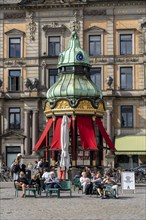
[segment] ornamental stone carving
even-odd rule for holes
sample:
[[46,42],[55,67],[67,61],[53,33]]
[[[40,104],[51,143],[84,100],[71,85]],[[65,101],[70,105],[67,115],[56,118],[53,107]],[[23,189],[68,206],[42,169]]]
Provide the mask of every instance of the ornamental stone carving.
[[24,84],[27,89],[27,90],[31,90],[31,88],[32,84],[30,79],[28,78],[27,77],[24,81]]
[[32,84],[31,89],[33,90],[34,89],[38,89],[39,87],[39,80],[37,78],[33,78],[32,80]]
[[84,16],[93,16],[102,15],[106,15],[106,10],[91,10],[89,11],[85,10],[84,12]]
[[21,19],[26,17],[26,13],[25,12],[21,13],[12,13],[8,12],[10,13],[4,13],[4,19]]
[[113,78],[110,76],[108,76],[106,80],[106,82],[108,86],[108,88],[112,89],[111,88],[111,86],[113,82]]
[[29,19],[28,28],[30,32],[30,41],[35,41],[35,35],[37,27],[37,26],[33,19],[34,17],[34,12],[30,12],[29,15]]
[[80,23],[79,19],[80,15],[78,10],[74,10],[73,15],[74,16],[74,20],[72,22],[71,20],[70,27],[72,31],[76,31],[78,34],[80,30]]
[[14,60],[10,59],[5,61],[4,60],[4,64],[7,66],[14,67],[20,66],[18,67],[23,66],[27,65],[26,64],[26,63],[23,59],[19,60],[21,59],[16,60],[18,59],[12,59]]
[[42,30],[45,32],[45,36],[47,36],[50,31],[60,31],[58,30],[62,31],[63,34],[64,32],[67,28],[64,24],[60,24],[56,22],[52,22],[51,24],[47,24],[46,26],[46,24],[42,26]]
[[132,62],[134,63],[139,61],[139,58],[137,57],[127,57],[129,58],[125,57],[121,58],[123,57],[119,58],[116,58],[115,61],[118,62],[122,63],[120,62],[124,63],[123,62],[125,63]]
[[39,80],[35,78],[31,80],[28,78],[27,78],[24,80],[25,88],[26,86],[27,90],[31,90],[36,89],[36,91],[39,87]]

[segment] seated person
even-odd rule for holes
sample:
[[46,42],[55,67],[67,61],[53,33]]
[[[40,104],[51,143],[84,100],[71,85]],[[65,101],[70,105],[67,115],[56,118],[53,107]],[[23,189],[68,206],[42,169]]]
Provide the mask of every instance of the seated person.
[[[106,198],[106,188],[108,191],[109,189],[112,194],[113,195],[117,198],[118,198],[118,186],[115,182],[115,181],[112,180],[110,174],[107,173],[105,176],[105,177],[102,182],[103,186],[104,184],[105,189],[103,193],[103,198]],[[115,195],[114,193],[115,190]]]
[[41,175],[42,177],[41,172],[39,168],[36,168],[36,172],[35,175],[37,179],[41,179]]
[[81,177],[81,173],[83,172],[79,171],[78,172],[73,178],[74,181],[76,178],[80,178]]
[[37,188],[37,191],[39,195],[40,187],[40,179],[38,178],[34,175],[33,175],[30,183],[30,187],[34,187]]
[[49,178],[50,174],[50,172],[48,172],[48,168],[44,168],[44,172],[42,176],[42,179],[47,180]]
[[100,171],[98,171],[91,181],[93,184],[93,189],[96,189],[100,197],[102,196],[102,179]]
[[21,171],[17,180],[15,181],[15,185],[19,187],[20,188],[22,188],[22,197],[24,197],[25,188],[26,188],[29,183],[27,179],[26,180],[24,172]]
[[86,172],[82,172],[82,177],[80,177],[81,186],[83,187],[83,193],[87,192],[86,191],[87,184],[88,185],[90,185],[90,180],[87,176]]
[[[44,183],[50,176],[50,172],[48,172],[48,168],[44,168],[44,172],[41,178],[42,181],[43,179]],[[45,184],[43,184],[43,188],[42,186],[43,189],[43,192],[45,192]]]
[[46,179],[44,183],[45,183],[46,187],[46,189],[49,188],[60,188],[59,181],[59,180],[56,176],[55,178],[55,173],[52,171],[51,170],[49,178]]

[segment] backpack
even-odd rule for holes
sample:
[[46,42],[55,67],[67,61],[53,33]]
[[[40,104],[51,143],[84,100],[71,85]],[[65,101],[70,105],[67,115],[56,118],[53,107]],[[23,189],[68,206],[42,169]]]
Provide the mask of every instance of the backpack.
[[14,164],[11,165],[11,169],[12,173],[16,173],[19,172],[20,168],[19,164],[12,163]]

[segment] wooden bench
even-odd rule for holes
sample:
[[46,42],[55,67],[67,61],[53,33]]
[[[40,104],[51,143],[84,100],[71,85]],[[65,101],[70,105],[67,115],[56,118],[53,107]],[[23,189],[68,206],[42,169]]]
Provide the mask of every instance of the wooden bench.
[[61,188],[47,188],[46,191],[46,196],[51,195],[51,193],[55,192],[56,193],[58,198],[60,198],[60,192],[62,191],[66,191],[70,192],[70,196],[72,196],[71,185],[71,181],[67,180],[63,180],[59,183],[60,187]]

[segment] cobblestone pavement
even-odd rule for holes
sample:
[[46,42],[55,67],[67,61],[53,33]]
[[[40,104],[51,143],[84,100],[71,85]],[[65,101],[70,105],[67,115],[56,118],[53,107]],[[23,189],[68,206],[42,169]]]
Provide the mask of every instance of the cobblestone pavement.
[[34,198],[34,197],[21,198],[21,193],[20,191],[17,199],[14,194],[13,182],[10,183],[0,183],[0,220],[63,220],[146,220],[146,187],[136,187],[135,194],[131,191],[127,191],[122,194],[120,189],[120,195],[119,199],[101,199],[94,195],[90,196],[84,195],[80,192],[79,195],[77,191],[73,192],[72,198],[69,197],[69,193],[65,192],[61,193],[61,198],[57,199],[56,197],[47,198],[43,192],[41,197]]

